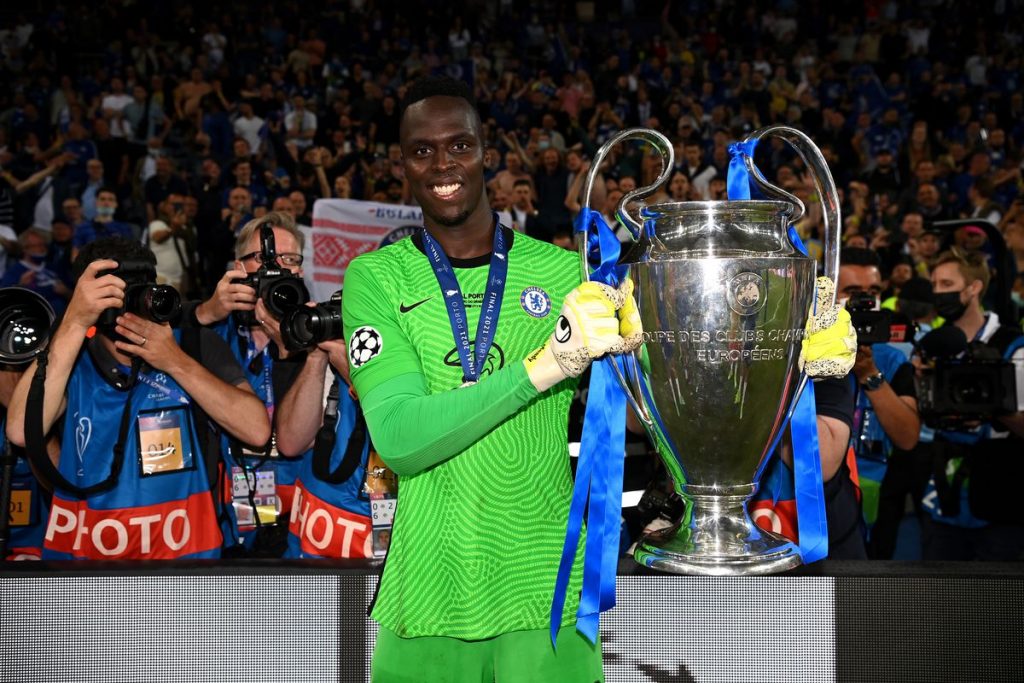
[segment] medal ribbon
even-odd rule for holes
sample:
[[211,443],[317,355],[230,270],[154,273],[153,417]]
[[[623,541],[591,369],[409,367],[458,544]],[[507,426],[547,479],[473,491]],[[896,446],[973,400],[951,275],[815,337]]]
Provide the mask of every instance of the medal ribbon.
[[488,274],[488,281],[477,325],[475,345],[469,339],[467,314],[461,289],[449,260],[440,244],[432,237],[427,229],[422,229],[423,243],[444,299],[462,368],[464,382],[476,382],[485,363],[495,336],[505,286],[508,267],[508,251],[502,227],[495,224],[493,249]]

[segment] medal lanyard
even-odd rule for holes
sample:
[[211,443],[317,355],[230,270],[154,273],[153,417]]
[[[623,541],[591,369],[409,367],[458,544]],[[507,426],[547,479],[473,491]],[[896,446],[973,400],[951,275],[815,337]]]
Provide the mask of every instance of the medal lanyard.
[[496,225],[491,259],[488,274],[487,287],[481,307],[476,333],[475,345],[470,342],[468,331],[468,322],[464,299],[452,266],[442,247],[424,227],[422,232],[424,246],[436,278],[442,291],[462,368],[464,382],[477,382],[494,339],[503,296],[508,266],[507,259],[508,251],[501,225]]

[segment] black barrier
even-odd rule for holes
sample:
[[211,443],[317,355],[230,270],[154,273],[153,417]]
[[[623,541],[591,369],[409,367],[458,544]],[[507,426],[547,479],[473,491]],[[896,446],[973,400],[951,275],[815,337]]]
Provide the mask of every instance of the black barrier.
[[[601,618],[606,680],[636,682],[681,681],[885,681],[1024,680],[1019,630],[1024,622],[1024,564],[937,563],[822,563],[779,576],[748,578],[684,577],[635,573],[618,577],[618,606]],[[377,628],[364,614],[376,583],[377,565],[370,562],[310,562],[48,563],[7,563],[0,570],[0,681],[365,681]]]

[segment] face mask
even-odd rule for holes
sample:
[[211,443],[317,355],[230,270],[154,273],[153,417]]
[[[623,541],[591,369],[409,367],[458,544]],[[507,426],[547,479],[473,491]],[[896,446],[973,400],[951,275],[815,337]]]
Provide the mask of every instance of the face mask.
[[108,206],[101,206],[96,208],[97,216],[102,217],[108,218],[112,218],[115,212],[115,208]]
[[46,258],[45,254],[40,255],[36,254],[27,254],[30,261],[35,264],[40,264],[44,262]]
[[935,294],[935,309],[937,314],[950,322],[956,321],[962,317],[967,309],[967,305],[961,302],[960,296],[962,291],[944,292]]
[[1012,299],[1020,309],[1024,310],[1024,295],[1014,291],[1011,295]]

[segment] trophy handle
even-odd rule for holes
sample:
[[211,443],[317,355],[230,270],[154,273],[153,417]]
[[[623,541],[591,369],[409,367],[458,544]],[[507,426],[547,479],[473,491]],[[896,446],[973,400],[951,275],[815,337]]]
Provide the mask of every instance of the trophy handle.
[[[625,210],[628,202],[648,196],[654,192],[668,180],[674,166],[674,148],[666,136],[656,130],[641,128],[630,128],[615,134],[600,147],[589,169],[584,188],[582,207],[590,208],[592,190],[601,166],[605,158],[615,146],[629,139],[637,139],[649,143],[662,155],[662,169],[659,176],[652,185],[637,188],[622,197],[617,209],[617,217],[628,229],[634,240],[639,240],[643,232],[643,224]],[[586,269],[586,256],[585,245],[581,245],[581,253]]]
[[[627,212],[626,207],[629,201],[649,196],[668,180],[674,166],[674,148],[668,138],[656,130],[641,128],[630,128],[615,134],[600,147],[592,162],[585,182],[581,206],[590,210],[593,187],[603,162],[607,156],[615,146],[629,139],[636,139],[649,143],[662,155],[662,168],[658,177],[652,185],[638,188],[623,196],[618,206],[616,216],[626,226],[634,240],[638,241],[643,234],[643,224]],[[614,366],[615,374],[631,408],[646,428],[651,429],[655,423],[644,407],[638,385],[635,394],[617,362]],[[587,240],[584,234],[579,241],[578,247],[583,281],[590,281],[590,269],[587,252]],[[640,362],[635,356],[631,359],[624,357],[624,362]]]
[[[835,282],[838,276],[839,264],[839,238],[841,229],[838,194],[832,175],[824,158],[819,149],[807,135],[793,128],[785,126],[772,126],[753,132],[746,140],[759,140],[765,137],[774,136],[782,139],[795,149],[811,173],[817,193],[823,207],[824,274]],[[745,157],[744,162],[754,181],[765,194],[791,202],[800,209],[802,216],[805,209],[801,201],[792,195],[769,183],[755,167],[751,158]],[[800,216],[794,216],[791,220],[798,220]]]

